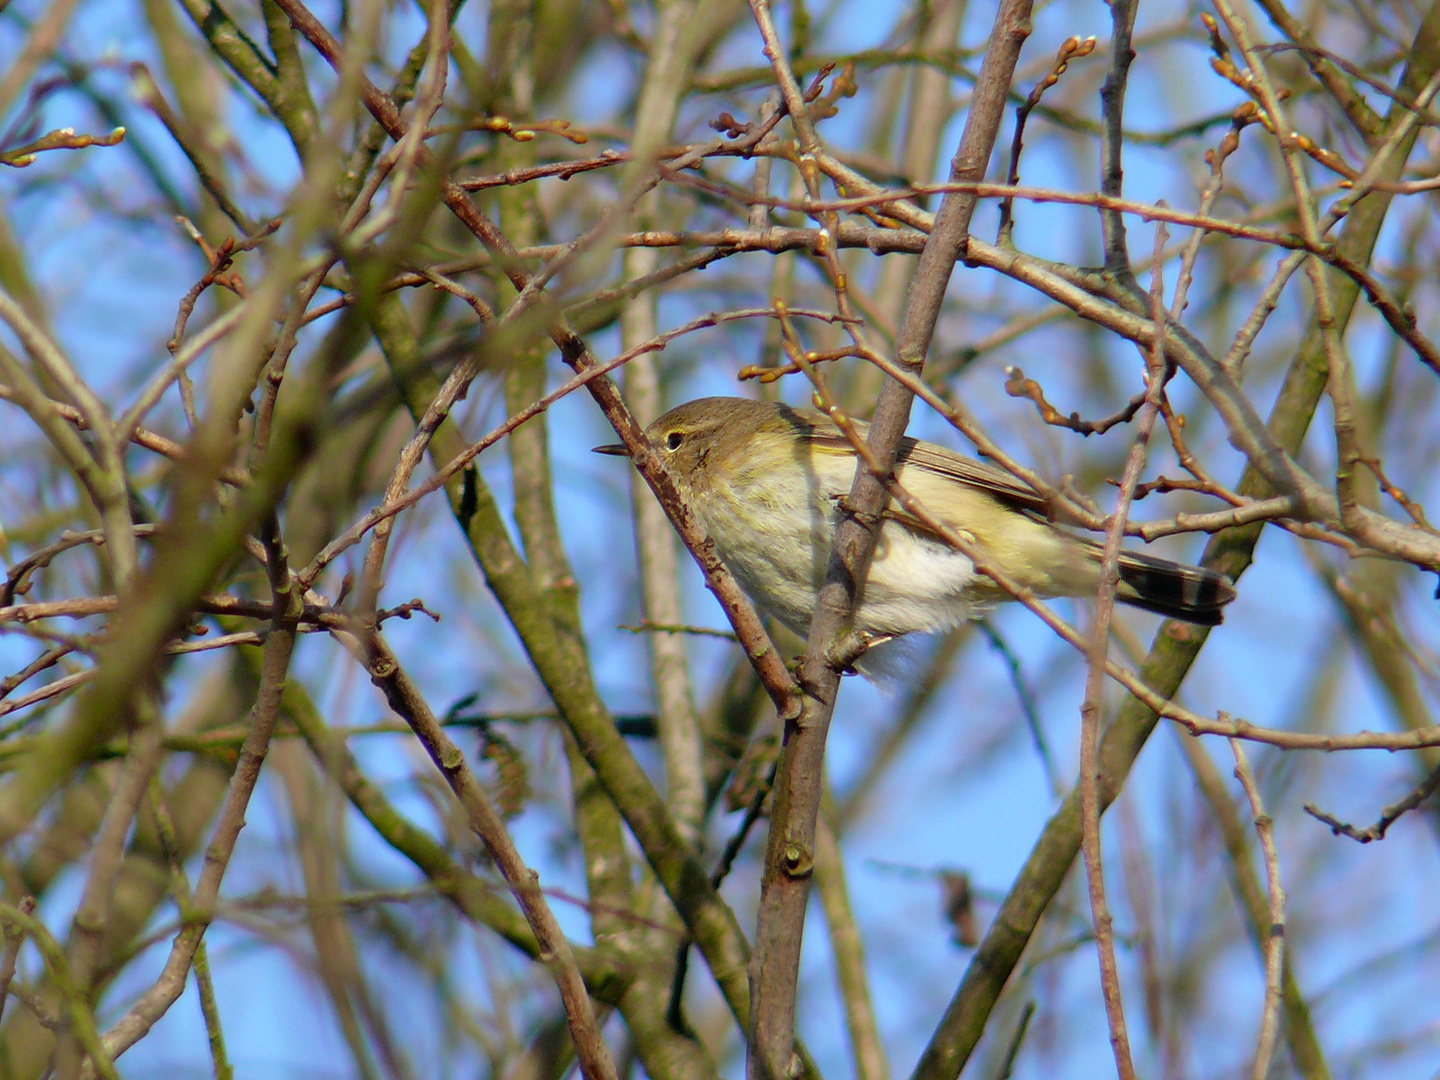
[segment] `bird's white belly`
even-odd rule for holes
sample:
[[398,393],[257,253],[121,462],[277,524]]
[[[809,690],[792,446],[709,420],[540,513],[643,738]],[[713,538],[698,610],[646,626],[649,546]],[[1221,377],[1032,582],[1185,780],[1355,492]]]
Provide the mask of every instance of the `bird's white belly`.
[[972,560],[940,540],[920,535],[897,523],[888,521],[882,528],[855,625],[872,632],[896,635],[911,632],[931,632],[948,629],[974,615],[969,595],[976,576]]
[[[697,506],[721,557],[756,605],[802,636],[807,633],[834,538],[836,514],[831,498],[814,496],[814,488],[804,492],[775,491],[773,484],[763,507],[756,502],[753,487],[742,493],[714,492]],[[893,521],[884,523],[854,622],[855,629],[880,636],[945,630],[972,616],[972,606],[966,595],[976,576],[970,559],[938,540],[915,533]]]

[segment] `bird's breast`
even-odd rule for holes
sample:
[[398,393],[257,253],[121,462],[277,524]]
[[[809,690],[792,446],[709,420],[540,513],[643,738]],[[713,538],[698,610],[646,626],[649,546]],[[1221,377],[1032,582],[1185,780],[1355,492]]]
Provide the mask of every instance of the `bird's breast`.
[[[718,485],[695,503],[722,560],[758,606],[801,635],[806,634],[826,570],[838,518],[837,500],[848,491],[853,474],[840,477],[840,467],[823,470],[779,470]],[[899,522],[888,520],[883,524],[856,616],[856,628],[873,633],[897,635],[946,629],[969,617],[972,609],[966,595],[975,578],[971,560],[934,537],[913,531]]]

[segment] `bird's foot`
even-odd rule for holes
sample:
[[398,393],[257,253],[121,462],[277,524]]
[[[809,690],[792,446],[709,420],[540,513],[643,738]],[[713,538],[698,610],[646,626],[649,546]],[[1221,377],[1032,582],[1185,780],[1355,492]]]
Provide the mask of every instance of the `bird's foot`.
[[843,637],[827,655],[827,661],[831,667],[845,676],[852,676],[860,673],[855,666],[869,650],[894,640],[896,635],[890,634],[875,634],[863,631],[852,631]]

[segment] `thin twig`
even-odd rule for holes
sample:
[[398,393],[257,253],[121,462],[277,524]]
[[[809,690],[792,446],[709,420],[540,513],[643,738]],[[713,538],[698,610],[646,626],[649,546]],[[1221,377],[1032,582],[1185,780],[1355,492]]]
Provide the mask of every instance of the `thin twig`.
[[1363,844],[1384,839],[1390,826],[1407,813],[1419,807],[1440,788],[1440,765],[1429,772],[1424,779],[1401,799],[1383,808],[1379,818],[1373,825],[1362,829],[1345,822],[1321,810],[1312,803],[1304,803],[1303,810],[1329,827],[1334,835],[1343,835]]
[[[1073,36],[1066,39],[1057,51],[1055,60],[1049,72],[1035,84],[1023,103],[1017,106],[1007,174],[1007,184],[1017,187],[1020,181],[1019,166],[1026,123],[1046,91],[1055,85],[1067,70],[1070,61],[1088,56],[1094,51],[1096,40],[1093,36],[1082,39]],[[1000,243],[1010,243],[1013,227],[1013,198],[1002,199],[1000,210],[1000,222],[997,232]]]
[[471,830],[480,838],[513,892],[540,945],[541,959],[550,968],[564,1002],[569,1029],[587,1080],[616,1080],[615,1069],[598,1027],[585,984],[577,968],[570,947],[540,889],[538,875],[526,866],[495,807],[465,762],[464,754],[444,731],[425,700],[378,632],[358,626],[351,632],[336,631],[337,637],[357,656],[390,705],[411,726],[465,810]]
[[1281,882],[1278,856],[1274,841],[1273,821],[1264,809],[1259,789],[1240,741],[1232,738],[1229,742],[1235,759],[1235,774],[1242,786],[1250,804],[1266,870],[1270,923],[1264,948],[1266,984],[1261,1026],[1250,1080],[1266,1080],[1278,1035],[1281,1005],[1285,926],[1285,895]]
[[[1079,783],[1082,827],[1082,848],[1100,966],[1100,979],[1113,1051],[1120,1080],[1133,1080],[1135,1073],[1126,1024],[1103,873],[1103,857],[1100,828],[1099,723],[1111,618],[1119,579],[1118,563],[1123,527],[1145,459],[1168,373],[1159,336],[1146,361],[1146,396],[1135,426],[1135,436],[1120,483],[1116,506],[1103,551],[1094,625],[1087,649],[1087,676],[1082,718]],[[1158,256],[1165,244],[1165,225],[1157,222],[1150,312],[1157,325],[1165,320],[1162,267]]]

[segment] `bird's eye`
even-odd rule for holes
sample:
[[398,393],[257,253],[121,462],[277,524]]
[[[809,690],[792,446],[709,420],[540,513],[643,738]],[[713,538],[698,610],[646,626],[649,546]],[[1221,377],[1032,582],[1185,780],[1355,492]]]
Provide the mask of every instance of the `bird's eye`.
[[683,442],[683,434],[677,431],[673,431],[666,437],[666,447],[672,451],[677,450]]

